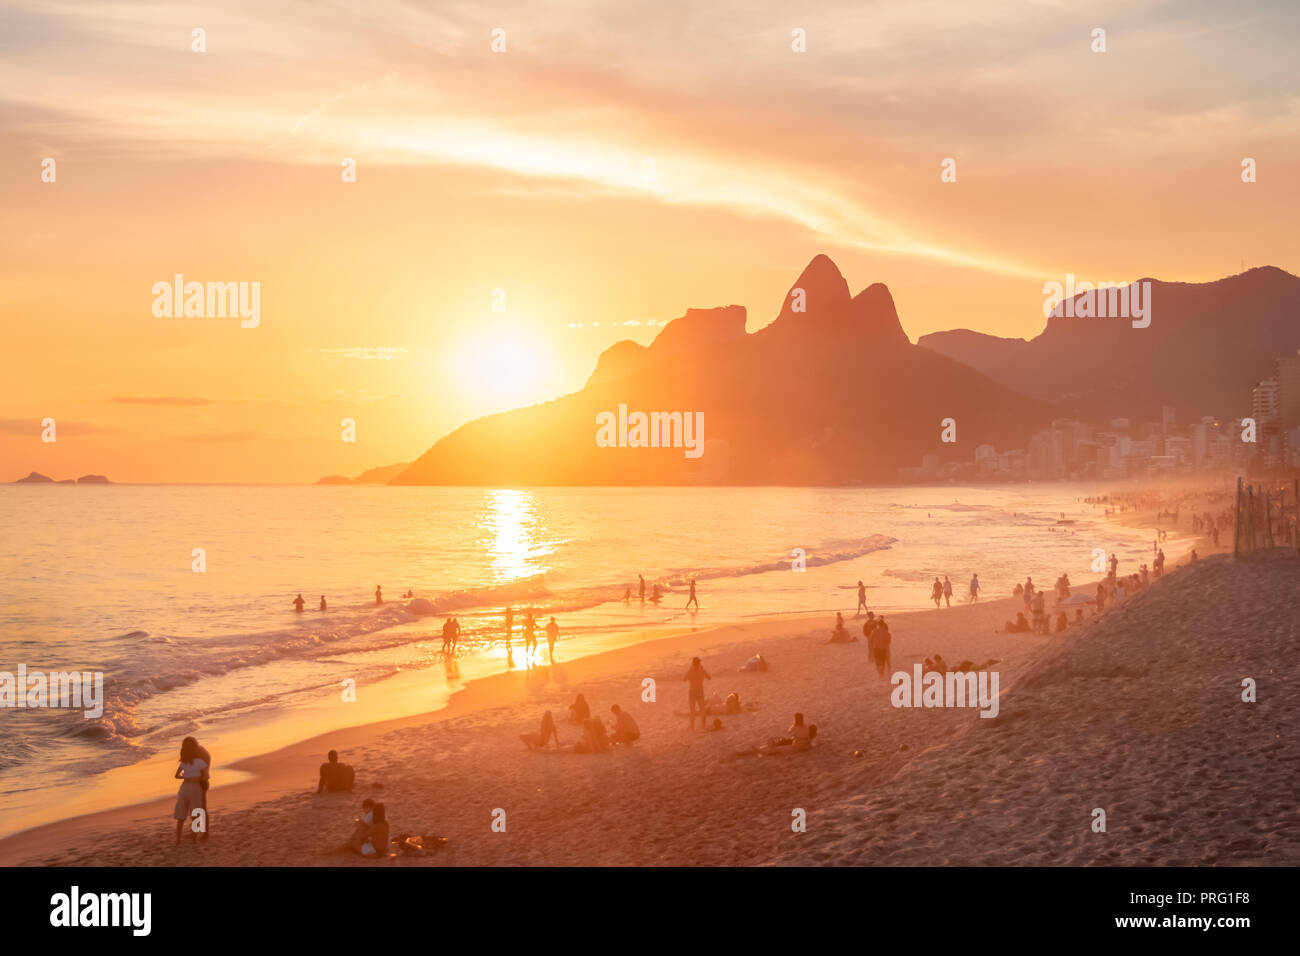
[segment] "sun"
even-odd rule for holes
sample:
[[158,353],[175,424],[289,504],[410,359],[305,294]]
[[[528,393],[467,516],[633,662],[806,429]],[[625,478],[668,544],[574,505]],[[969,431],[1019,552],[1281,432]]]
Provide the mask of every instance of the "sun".
[[495,323],[466,339],[451,355],[452,370],[464,388],[472,390],[475,394],[492,396],[502,399],[522,400],[536,397],[550,375],[553,364],[549,348],[536,336],[516,323]]

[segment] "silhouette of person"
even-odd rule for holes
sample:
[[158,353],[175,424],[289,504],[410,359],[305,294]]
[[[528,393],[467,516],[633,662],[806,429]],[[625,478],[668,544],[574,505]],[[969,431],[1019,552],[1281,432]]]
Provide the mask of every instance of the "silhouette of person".
[[855,611],[855,617],[858,616],[858,612],[867,612],[865,588],[864,582],[860,579],[857,583],[858,589],[858,596],[857,611]]
[[294,607],[296,612],[300,613],[304,611],[305,602],[301,594],[298,594],[297,598],[293,602]]
[[505,640],[508,656],[512,656],[512,647],[511,642],[512,638],[513,618],[513,608],[507,607],[505,614],[505,622],[506,638]]
[[319,610],[323,612],[327,610],[327,604],[325,596],[321,595],[320,599]]
[[698,600],[696,594],[696,584],[694,578],[690,582],[689,596],[686,606],[688,610],[693,602],[697,611],[699,608]]
[[375,601],[376,605],[381,605],[383,602],[381,587],[377,585],[375,592]]
[[551,616],[546,628],[549,657],[552,664],[554,660],[554,647],[558,637],[559,630],[554,616]]
[[641,603],[645,603],[645,593],[646,589],[645,580],[643,576],[639,574],[638,576],[639,580],[639,594]]
[[706,718],[705,697],[703,681],[712,678],[703,667],[700,657],[695,657],[682,680],[689,682],[689,697],[690,727],[694,728],[695,713],[697,705],[700,713],[702,730],[706,728]]

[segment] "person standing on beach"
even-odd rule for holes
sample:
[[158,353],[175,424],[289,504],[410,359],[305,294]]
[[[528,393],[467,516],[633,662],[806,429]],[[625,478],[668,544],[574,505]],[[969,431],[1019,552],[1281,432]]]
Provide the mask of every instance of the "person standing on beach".
[[968,603],[977,603],[980,587],[977,574],[973,574],[969,588],[969,599]]
[[376,605],[382,605],[383,601],[381,587],[377,585],[375,592],[375,601]]
[[877,620],[868,639],[869,654],[877,669],[878,678],[885,678],[892,662],[890,653],[891,635],[883,616]]
[[945,575],[943,583],[943,594],[946,606],[951,607],[952,585],[947,575]]
[[1028,577],[1022,593],[1025,607],[1029,609],[1033,600],[1034,594],[1034,587],[1031,577]]
[[531,663],[533,652],[536,646],[536,624],[532,610],[525,611],[525,622],[523,628],[525,640],[525,655],[527,660]]
[[858,591],[858,598],[857,609],[855,612],[855,617],[859,616],[859,612],[864,613],[868,611],[866,603],[865,585],[862,580],[857,581]]
[[453,656],[456,650],[461,630],[459,622],[454,616],[451,620],[451,647]]
[[1118,560],[1116,555],[1112,552],[1109,562],[1109,575],[1111,579],[1115,579],[1117,576]]
[[689,705],[690,727],[694,730],[695,711],[699,708],[702,730],[707,728],[705,704],[704,680],[711,680],[711,677],[703,667],[700,657],[694,657],[690,667],[682,679],[689,682]]
[[645,602],[645,592],[646,588],[644,576],[638,574],[639,582],[639,591],[640,601],[643,605]]
[[305,602],[300,592],[292,603],[297,613],[303,613]]
[[194,812],[203,806],[203,793],[200,780],[206,765],[199,754],[197,740],[192,737],[185,737],[181,746],[179,762],[174,778],[182,781],[178,793],[173,815],[176,822],[176,845],[180,845],[184,826],[188,820],[192,823]]
[[512,640],[513,618],[513,608],[507,607],[505,613],[505,624],[506,636],[505,641],[508,658],[513,656],[511,640]]
[[546,627],[546,633],[547,637],[549,658],[551,663],[554,664],[554,647],[558,637],[559,630],[554,616],[551,616]]
[[688,600],[686,606],[688,610],[693,602],[697,611],[699,608],[698,600],[696,594],[696,586],[695,579],[691,579]]
[[321,595],[320,599],[319,610],[323,612],[327,610],[327,605],[326,600],[324,595]]
[[931,593],[931,599],[935,602],[936,608],[940,607],[943,589],[942,585],[938,578],[936,577],[933,583]]

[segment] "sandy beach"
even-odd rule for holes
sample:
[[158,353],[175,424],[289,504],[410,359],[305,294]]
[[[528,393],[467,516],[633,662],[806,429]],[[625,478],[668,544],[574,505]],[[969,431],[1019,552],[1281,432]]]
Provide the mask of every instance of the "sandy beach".
[[[949,662],[997,660],[1001,712],[990,720],[970,708],[896,708],[868,662],[865,643],[827,644],[831,620],[803,617],[700,630],[557,664],[470,681],[442,711],[331,733],[234,765],[251,776],[234,785],[214,787],[210,797],[212,837],[208,844],[172,846],[171,789],[158,801],[57,822],[0,841],[0,864],[87,865],[637,865],[1095,863],[1286,863],[1300,858],[1295,779],[1300,751],[1282,719],[1297,706],[1294,615],[1278,614],[1278,597],[1293,589],[1300,562],[1280,552],[1245,563],[1220,555],[1171,571],[1123,604],[1053,637],[1000,631],[1022,602],[1013,597],[891,616],[893,671],[906,670],[937,651]],[[577,691],[604,717],[614,702],[631,712],[643,733],[635,746],[600,755],[527,751],[519,739],[550,708],[569,746],[579,731],[562,718]],[[343,841],[364,797],[384,801],[393,833],[448,839],[436,854],[401,854],[381,864],[326,852]],[[735,693],[754,710],[724,718],[721,731],[689,730],[682,674],[697,653],[712,676],[709,692]],[[820,728],[815,747],[804,754],[739,756],[787,729],[796,710]],[[316,769],[330,747],[358,769],[353,793],[315,795]],[[740,670],[756,651],[772,663],[766,674]],[[1241,703],[1242,678],[1258,681],[1258,703]],[[1091,832],[1092,812],[1107,811],[1107,833]],[[805,811],[808,832],[792,832],[792,813]],[[646,677],[656,681],[655,702],[641,700]],[[491,827],[497,810],[505,811],[505,833]]]

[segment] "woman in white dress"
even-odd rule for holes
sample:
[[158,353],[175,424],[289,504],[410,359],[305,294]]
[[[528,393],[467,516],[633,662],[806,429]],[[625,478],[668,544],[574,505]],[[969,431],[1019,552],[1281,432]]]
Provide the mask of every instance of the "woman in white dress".
[[203,793],[200,781],[207,763],[200,757],[197,741],[188,736],[183,742],[180,753],[180,763],[173,778],[183,781],[178,791],[174,814],[176,822],[176,845],[180,844],[184,825],[187,820],[191,820],[193,811],[203,807]]

